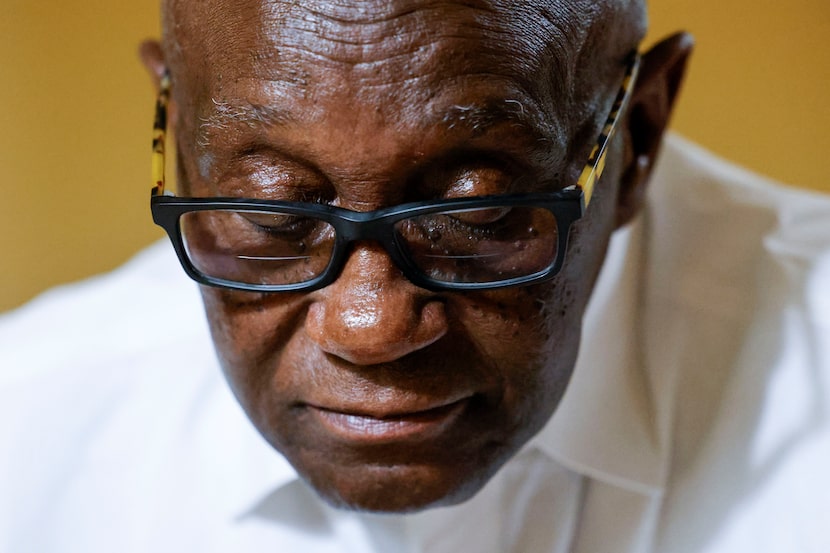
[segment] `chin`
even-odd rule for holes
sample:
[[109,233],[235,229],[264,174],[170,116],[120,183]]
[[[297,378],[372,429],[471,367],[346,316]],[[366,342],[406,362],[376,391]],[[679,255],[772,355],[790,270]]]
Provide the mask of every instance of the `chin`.
[[351,470],[343,470],[333,481],[304,476],[308,482],[326,502],[337,508],[364,512],[405,514],[433,508],[450,506],[465,502],[478,493],[503,463],[495,465],[489,462],[487,467],[477,466],[461,473],[455,468],[448,470],[428,465],[413,465],[397,466],[367,465]]
[[336,463],[315,463],[297,467],[300,474],[322,498],[332,506],[342,509],[379,513],[410,513],[437,507],[445,507],[462,503],[477,494],[512,454],[494,446],[487,451],[482,451],[453,463],[408,462],[343,465]]

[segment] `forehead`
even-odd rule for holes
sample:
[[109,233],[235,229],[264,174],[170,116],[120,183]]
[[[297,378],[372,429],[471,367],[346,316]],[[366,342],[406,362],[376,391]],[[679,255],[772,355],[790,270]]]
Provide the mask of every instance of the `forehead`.
[[595,2],[426,2],[421,0],[329,2],[322,1],[298,2],[246,0],[214,0],[202,1],[172,0],[165,16],[169,53],[180,59],[178,76],[187,78],[189,85],[215,97],[244,78],[269,82],[274,94],[324,95],[328,92],[380,95],[394,90],[398,95],[429,94],[442,86],[455,84],[448,81],[477,75],[511,83],[531,95],[560,96],[573,87],[573,62],[584,44],[597,7]]
[[[334,64],[369,65],[379,78],[397,56],[424,58],[437,43],[449,42],[461,53],[471,47],[482,48],[475,57],[499,65],[505,51],[518,56],[524,64],[538,62],[549,45],[572,50],[578,48],[585,31],[597,12],[596,2],[542,0],[538,2],[499,2],[488,0],[437,3],[420,0],[354,0],[350,2],[313,1],[291,2],[276,0],[170,0],[165,11],[165,34],[175,34],[178,43],[207,56],[207,64],[217,66],[234,59],[245,66],[262,65],[262,61],[281,62],[283,71],[297,70],[296,78],[301,78],[304,66]],[[302,61],[301,67],[292,66],[291,61]]]
[[481,1],[436,3],[419,0],[330,2],[290,2],[270,0],[209,0],[205,1],[173,0],[166,12],[166,31],[186,40],[191,45],[201,44],[206,55],[223,50],[228,54],[252,49],[261,52],[271,47],[280,47],[282,51],[273,53],[287,61],[304,52],[321,57],[316,61],[355,64],[382,61],[389,53],[408,54],[442,39],[453,38],[458,45],[486,46],[480,54],[512,52],[520,56],[537,55],[553,40],[561,46],[578,44],[578,36],[590,22],[597,11],[592,2],[523,2],[507,5],[502,2]]

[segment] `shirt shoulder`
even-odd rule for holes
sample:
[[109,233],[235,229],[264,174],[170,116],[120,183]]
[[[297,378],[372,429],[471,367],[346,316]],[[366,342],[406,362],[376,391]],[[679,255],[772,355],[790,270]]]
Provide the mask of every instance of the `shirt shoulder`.
[[98,527],[100,536],[108,535],[107,524],[91,524],[96,517],[114,522],[112,507],[123,509],[125,521],[134,507],[128,503],[156,488],[151,477],[169,454],[191,413],[199,413],[192,406],[207,403],[220,381],[196,287],[178,274],[176,261],[167,244],[151,246],[122,267],[110,273],[49,291],[0,319],[0,440],[4,450],[0,463],[0,550],[76,551],[59,540],[71,537],[80,539],[83,530]]
[[[830,310],[830,292],[817,289],[818,283],[830,280],[830,195],[784,185],[723,160],[679,136],[673,135],[667,139],[654,175],[647,217],[650,264],[661,272],[651,278],[657,295],[701,308],[715,310],[725,317],[742,316],[755,309],[764,299],[761,292],[771,286],[788,288],[794,295],[803,291],[813,296],[810,309],[815,317],[826,321]],[[773,276],[787,282],[767,282]]]
[[[649,217],[648,319],[644,325],[649,363],[663,380],[662,393],[672,396],[670,461],[660,526],[659,550],[728,552],[741,551],[827,551],[830,536],[818,513],[829,512],[827,465],[830,461],[830,422],[823,408],[830,400],[830,198],[824,194],[787,187],[725,162],[675,136],[668,141],[655,181]],[[666,367],[671,367],[671,378],[665,378]]]
[[48,372],[95,366],[119,358],[130,358],[184,337],[204,334],[206,328],[196,287],[181,274],[174,256],[166,244],[158,243],[143,251],[123,266],[109,273],[47,291],[27,304],[0,317],[0,387],[44,375]]

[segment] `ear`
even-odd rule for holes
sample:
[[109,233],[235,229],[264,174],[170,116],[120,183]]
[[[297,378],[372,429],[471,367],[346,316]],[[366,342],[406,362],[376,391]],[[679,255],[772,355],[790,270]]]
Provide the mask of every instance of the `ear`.
[[157,40],[144,40],[139,47],[139,56],[150,76],[157,93],[159,89],[161,79],[167,70],[161,45]]
[[633,92],[627,119],[627,136],[625,158],[625,168],[621,179],[617,210],[616,223],[618,227],[627,223],[640,211],[644,203],[647,184],[660,149],[661,141],[668,124],[686,70],[687,62],[694,48],[694,39],[688,33],[678,33],[662,41],[643,56],[639,76]]
[[[168,72],[168,68],[164,58],[164,54],[160,42],[153,40],[144,40],[139,47],[139,56],[149,75],[153,84],[155,92],[159,92],[162,77]],[[169,102],[167,111],[168,129],[174,128],[177,117],[177,106],[172,97]]]

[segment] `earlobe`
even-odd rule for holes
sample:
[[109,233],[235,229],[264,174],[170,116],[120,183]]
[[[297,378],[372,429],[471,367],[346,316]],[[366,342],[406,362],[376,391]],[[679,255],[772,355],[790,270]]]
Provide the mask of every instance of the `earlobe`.
[[139,56],[143,64],[147,70],[153,82],[156,91],[159,90],[161,79],[167,70],[161,45],[157,40],[144,40],[139,47]]
[[618,226],[624,225],[640,211],[644,202],[647,184],[660,148],[662,138],[666,129],[685,74],[687,63],[694,46],[694,39],[688,33],[678,33],[660,42],[643,56],[639,77],[632,97],[627,119],[626,136],[625,167],[621,178],[616,221]]

